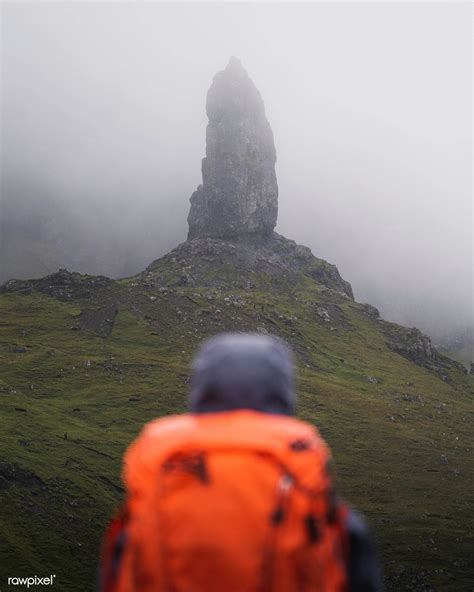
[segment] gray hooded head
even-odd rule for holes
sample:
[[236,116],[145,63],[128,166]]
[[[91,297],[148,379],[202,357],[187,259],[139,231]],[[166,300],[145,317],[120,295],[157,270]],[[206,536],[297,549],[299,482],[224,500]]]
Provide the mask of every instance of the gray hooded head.
[[277,414],[293,414],[295,409],[294,375],[293,358],[289,349],[282,340],[272,336],[248,333],[228,333],[216,336],[204,342],[194,360],[189,406],[192,412],[203,413],[242,409],[248,409]]

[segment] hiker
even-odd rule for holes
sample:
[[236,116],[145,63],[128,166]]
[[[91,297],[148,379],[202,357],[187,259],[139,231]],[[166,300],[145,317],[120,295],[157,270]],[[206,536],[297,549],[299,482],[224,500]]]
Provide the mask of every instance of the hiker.
[[375,592],[381,590],[380,577],[372,542],[363,519],[337,498],[330,468],[330,451],[314,427],[292,417],[295,411],[294,371],[291,352],[279,338],[258,334],[222,334],[204,342],[194,361],[189,400],[189,413],[155,420],[148,424],[126,453],[123,474],[127,497],[123,507],[110,524],[103,542],[99,579],[99,592],[317,592]]

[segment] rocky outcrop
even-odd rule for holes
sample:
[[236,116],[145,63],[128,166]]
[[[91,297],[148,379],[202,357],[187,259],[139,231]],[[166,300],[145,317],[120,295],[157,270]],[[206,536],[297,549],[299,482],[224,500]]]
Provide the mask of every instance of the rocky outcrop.
[[415,362],[424,362],[429,361],[436,362],[438,355],[436,350],[432,345],[429,337],[416,328],[408,328],[396,326],[396,332],[391,333],[391,338],[387,343],[388,347],[392,350]]
[[353,292],[350,284],[341,278],[336,266],[314,256],[309,248],[300,245],[272,231],[272,233],[264,238],[250,235],[244,239],[224,240],[212,238],[200,238],[186,241],[161,258],[152,263],[139,277],[146,287],[173,286],[211,286],[223,288],[250,289],[264,283],[270,282],[275,291],[287,291],[306,278],[311,278],[321,285],[321,290],[330,290],[334,296],[353,299]]
[[209,237],[229,239],[250,234],[270,234],[276,225],[278,206],[278,189],[275,171],[276,153],[271,129],[265,115],[264,104],[258,90],[237,58],[231,58],[226,69],[216,74],[208,92],[206,108],[209,121],[206,134],[206,156],[202,162],[202,183],[190,198],[191,206],[188,218],[189,230],[188,239]]
[[467,370],[463,365],[439,353],[435,347],[433,346],[429,337],[416,328],[409,328],[384,321],[379,322],[388,340],[386,344],[389,349],[404,357],[410,361],[415,363],[437,373],[443,380],[449,382],[451,379],[450,375],[453,371],[458,374],[466,374]]
[[75,298],[89,298],[96,292],[112,284],[114,281],[104,276],[91,276],[69,271],[66,269],[60,269],[59,271],[40,279],[30,280],[17,280],[13,279],[8,281],[0,287],[0,294],[10,292],[27,294],[36,290],[63,301],[68,301]]

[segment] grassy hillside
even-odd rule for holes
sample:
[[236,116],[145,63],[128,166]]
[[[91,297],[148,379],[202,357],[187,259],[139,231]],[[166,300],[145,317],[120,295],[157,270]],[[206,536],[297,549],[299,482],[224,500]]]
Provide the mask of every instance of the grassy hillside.
[[58,590],[76,592],[93,589],[99,541],[110,512],[121,497],[120,464],[123,451],[148,419],[185,409],[190,360],[200,340],[223,330],[250,330],[277,334],[292,344],[298,364],[299,416],[317,425],[333,449],[341,492],[367,515],[377,539],[389,590],[470,591],[474,572],[469,562],[472,549],[473,466],[472,462],[473,380],[459,365],[432,352],[421,334],[381,320],[373,307],[356,303],[334,268],[283,242],[276,260],[258,255],[249,263],[247,246],[214,243],[205,247],[181,246],[134,278],[116,281],[64,272],[40,280],[7,283],[0,294],[0,399],[3,433],[0,442],[0,587],[4,590],[7,576],[55,573]]

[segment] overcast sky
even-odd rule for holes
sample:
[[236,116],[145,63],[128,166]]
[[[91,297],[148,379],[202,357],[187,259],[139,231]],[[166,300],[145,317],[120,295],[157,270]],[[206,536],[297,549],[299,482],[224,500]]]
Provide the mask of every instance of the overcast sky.
[[230,55],[237,55],[261,92],[275,139],[280,193],[277,231],[311,247],[314,254],[336,264],[344,278],[351,282],[357,299],[377,305],[387,318],[435,331],[472,324],[472,288],[471,101],[471,3],[443,3],[191,4],[35,2],[2,4],[2,199],[24,187],[40,201],[46,192],[79,219],[80,240],[93,241],[102,228],[138,251],[145,265],[186,237],[189,197],[201,180],[200,164],[205,152],[205,96],[214,74],[225,67]]

